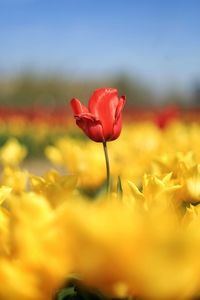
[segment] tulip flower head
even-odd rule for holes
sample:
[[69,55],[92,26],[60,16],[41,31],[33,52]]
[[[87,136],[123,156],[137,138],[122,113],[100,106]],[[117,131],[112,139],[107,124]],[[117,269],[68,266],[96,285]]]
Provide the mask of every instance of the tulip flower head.
[[118,93],[116,89],[112,88],[100,88],[94,91],[89,101],[88,108],[83,105],[78,99],[74,98],[71,101],[71,105],[73,110],[76,123],[85,133],[89,138],[96,142],[103,142],[110,141],[114,140],[118,138],[121,132],[122,122],[122,117],[121,113],[125,103],[125,96],[118,97]]
[[164,107],[164,108],[157,112],[156,116],[155,117],[155,122],[157,126],[161,129],[165,129],[171,122],[177,120],[179,117],[180,113],[179,108],[173,105],[173,106]]

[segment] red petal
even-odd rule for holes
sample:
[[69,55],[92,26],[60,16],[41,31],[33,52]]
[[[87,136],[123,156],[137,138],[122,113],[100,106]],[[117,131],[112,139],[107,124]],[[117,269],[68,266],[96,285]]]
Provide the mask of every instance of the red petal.
[[114,140],[118,138],[121,132],[122,126],[122,115],[120,114],[116,122],[113,127],[113,133],[110,139],[109,139],[110,141]]
[[110,141],[113,140],[117,139],[119,136],[121,132],[122,124],[122,110],[125,104],[126,98],[125,96],[121,96],[119,100],[119,101],[116,111],[115,118],[116,116],[115,122],[113,128],[113,133],[110,139]]
[[77,119],[77,120],[81,118],[84,118],[92,121],[96,120],[95,116],[88,112],[84,113],[74,115],[75,119]]
[[89,110],[96,118],[100,120],[102,125],[104,134],[105,140],[107,140],[112,136],[114,123],[115,123],[116,108],[117,108],[119,102],[117,90],[112,88],[103,88],[95,90],[89,101]]
[[74,98],[70,101],[71,105],[71,106],[75,115],[80,115],[78,114],[86,113],[88,112],[88,108],[83,105],[78,99]]
[[78,126],[82,129],[89,138],[97,142],[101,142],[105,141],[103,134],[103,129],[100,121],[96,120],[93,116],[93,119],[90,114],[87,114],[83,115],[79,116],[81,117],[76,117],[76,122]]
[[121,113],[126,101],[126,97],[125,96],[121,96],[119,100],[115,115],[115,119],[117,120],[121,114]]
[[103,132],[103,129],[101,123],[98,121],[91,123],[89,127],[88,125],[88,134],[89,132],[88,136],[93,140],[97,142],[104,142],[105,140]]

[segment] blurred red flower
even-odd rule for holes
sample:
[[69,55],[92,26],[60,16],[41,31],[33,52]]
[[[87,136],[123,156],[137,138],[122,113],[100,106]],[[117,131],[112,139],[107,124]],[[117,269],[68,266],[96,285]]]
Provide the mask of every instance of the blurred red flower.
[[166,128],[171,122],[177,120],[179,117],[180,111],[178,107],[173,105],[174,106],[169,106],[165,107],[156,113],[155,118],[156,119],[154,119],[157,126],[162,129]]
[[71,101],[71,105],[73,110],[76,123],[85,133],[88,137],[94,141],[99,142],[103,142],[110,141],[114,140],[118,138],[120,134],[122,125],[122,117],[121,113],[125,103],[125,96],[118,97],[118,93],[116,89],[110,88],[100,88],[95,90],[91,97],[89,101],[88,108],[83,105],[78,99],[74,98]]

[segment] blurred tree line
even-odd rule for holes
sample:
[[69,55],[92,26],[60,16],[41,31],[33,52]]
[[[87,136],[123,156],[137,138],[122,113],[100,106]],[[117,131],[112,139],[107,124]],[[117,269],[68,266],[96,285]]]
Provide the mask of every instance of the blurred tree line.
[[[150,87],[136,78],[132,78],[124,74],[119,75],[111,78],[97,79],[72,79],[69,77],[64,77],[56,75],[41,75],[29,73],[27,73],[11,78],[0,77],[0,105],[19,106],[35,106],[39,105],[58,106],[64,106],[71,98],[76,97],[87,103],[88,100],[93,90],[99,87],[116,87],[118,90],[120,95],[126,95],[130,106],[149,106],[153,104],[159,104],[159,101]],[[164,104],[172,103],[181,105],[185,103],[194,104],[200,104],[200,85],[195,85],[194,97],[187,98],[188,96],[175,90],[170,91],[160,100]]]

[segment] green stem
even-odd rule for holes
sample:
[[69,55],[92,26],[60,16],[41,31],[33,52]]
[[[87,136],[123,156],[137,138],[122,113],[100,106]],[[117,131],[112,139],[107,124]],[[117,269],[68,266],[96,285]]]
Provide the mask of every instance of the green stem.
[[110,168],[109,159],[108,155],[107,146],[106,142],[103,142],[104,155],[105,155],[106,166],[107,182],[107,195],[110,191]]

